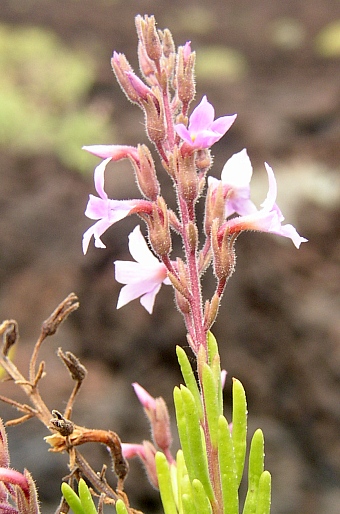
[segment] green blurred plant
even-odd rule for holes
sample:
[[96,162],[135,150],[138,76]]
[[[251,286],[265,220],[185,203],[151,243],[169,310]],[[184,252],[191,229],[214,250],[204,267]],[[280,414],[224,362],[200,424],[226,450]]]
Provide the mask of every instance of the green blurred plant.
[[114,136],[106,113],[86,104],[86,98],[95,80],[95,64],[90,55],[66,47],[51,33],[37,27],[23,28],[14,28],[0,24],[0,71],[1,75],[0,86],[0,145],[17,154],[35,154],[54,153],[67,166],[83,171],[93,164],[93,158],[81,151],[81,146],[87,141]]

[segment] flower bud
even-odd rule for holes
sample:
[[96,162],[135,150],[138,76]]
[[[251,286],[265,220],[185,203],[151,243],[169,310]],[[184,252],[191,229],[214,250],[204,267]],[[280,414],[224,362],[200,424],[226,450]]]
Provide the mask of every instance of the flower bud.
[[190,305],[188,301],[178,290],[179,289],[175,289],[175,301],[177,306],[179,310],[182,314],[186,315],[190,313]]
[[177,163],[176,178],[178,185],[178,190],[181,197],[185,199],[186,202],[194,201],[197,199],[199,182],[194,162],[194,154],[184,156],[183,157],[179,151],[177,154]]
[[169,29],[164,29],[164,31],[160,32],[163,51],[164,58],[168,58],[175,53],[175,46],[172,35]]
[[143,107],[145,112],[146,118],[146,128],[147,134],[150,140],[157,145],[165,139],[166,135],[166,131],[164,113],[163,103],[158,89],[152,89],[153,95],[148,97],[147,100],[143,101]]
[[168,410],[164,400],[162,397],[153,398],[146,390],[137,383],[134,383],[133,386],[137,396],[142,405],[151,425],[152,434],[154,443],[163,451],[167,453],[172,443],[172,438],[170,430],[170,420]]
[[[131,85],[134,89],[140,100],[148,101],[148,96],[152,96],[153,94],[151,89],[134,73],[130,71],[129,70],[126,74],[126,75]],[[154,101],[156,102],[156,100],[154,97]]]
[[134,103],[140,104],[140,96],[132,84],[128,76],[128,72],[133,74],[133,70],[128,62],[124,54],[120,54],[114,51],[111,61],[111,65],[114,72],[117,80],[123,91],[129,100]]
[[154,62],[150,59],[146,53],[144,45],[139,40],[138,47],[138,56],[139,66],[141,71],[147,82],[151,85],[157,85],[157,80],[155,76],[156,70],[157,72]]
[[215,321],[219,309],[220,301],[220,297],[215,293],[210,302],[208,301],[206,302],[205,309],[204,323],[206,328],[209,330]]
[[141,42],[144,46],[147,54],[150,59],[155,62],[159,61],[162,55],[162,47],[159,36],[156,29],[155,24],[155,20],[154,16],[145,16],[144,20],[140,15],[136,17],[136,26],[138,35]]
[[190,247],[191,252],[194,253],[196,252],[198,241],[198,231],[197,227],[193,222],[189,222],[186,226],[185,228]]
[[156,171],[153,159],[150,151],[146,145],[138,145],[138,161],[131,160],[133,166],[135,171],[137,183],[142,194],[148,199],[152,201],[156,201],[160,193],[160,185],[157,178]]
[[138,444],[122,443],[121,446],[123,455],[125,459],[130,459],[135,457],[139,457],[143,463],[149,480],[154,487],[158,489],[158,480],[156,470],[155,461],[155,457],[157,450],[150,441],[144,441],[142,445]]
[[218,224],[221,225],[225,218],[225,203],[223,195],[223,186],[220,182],[217,187],[209,186],[206,197],[205,206],[205,214],[204,225],[205,233],[208,237],[210,235],[212,223],[216,219],[218,220]]
[[195,85],[194,71],[195,65],[195,52],[191,52],[190,43],[191,42],[187,42],[185,46],[179,47],[178,52],[177,64],[176,69],[176,80],[178,96],[182,102],[186,109],[194,98],[196,90]]
[[211,229],[211,240],[213,255],[214,272],[218,280],[225,280],[230,277],[234,270],[236,258],[234,247],[235,238],[231,237],[230,236],[227,229],[223,232],[222,237],[218,230],[219,223],[217,219],[213,221]]
[[149,240],[156,254],[160,257],[165,257],[171,252],[172,246],[172,242],[169,227],[169,223],[167,210],[167,206],[163,198],[159,196],[156,203],[152,204],[152,213],[147,221],[149,232]]

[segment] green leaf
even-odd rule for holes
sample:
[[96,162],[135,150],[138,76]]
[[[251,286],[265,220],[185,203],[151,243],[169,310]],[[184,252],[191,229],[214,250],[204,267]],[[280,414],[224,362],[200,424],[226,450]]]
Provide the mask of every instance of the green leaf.
[[247,420],[247,408],[245,392],[243,387],[240,381],[234,378],[233,379],[233,401],[232,424],[232,437],[234,450],[236,475],[238,487],[242,478],[244,467],[246,448]]
[[270,514],[271,494],[271,476],[268,471],[264,471],[261,475],[259,482],[258,497],[256,510],[256,514]]
[[222,490],[224,507],[224,514],[238,514],[239,510],[238,489],[238,485],[235,466],[235,458],[232,438],[228,422],[224,416],[220,416],[218,422],[219,435],[218,452],[220,469]]
[[78,492],[82,507],[83,507],[85,514],[97,514],[97,510],[94,503],[92,496],[87,485],[85,481],[81,478],[79,481],[78,486]]
[[187,387],[191,392],[195,400],[197,409],[199,414],[199,417],[202,421],[203,417],[203,411],[200,392],[198,386],[197,381],[186,353],[180,346],[177,346],[176,349],[177,356],[183,377],[184,380]]
[[81,501],[80,499],[72,488],[65,482],[63,482],[61,486],[61,490],[64,497],[66,501],[75,514],[86,514],[82,506]]
[[208,364],[204,363],[202,371],[202,386],[204,394],[204,398],[206,413],[211,441],[214,448],[217,449],[218,443],[218,419],[220,414],[219,410],[218,395],[218,383],[216,383],[215,378],[212,370]]
[[209,364],[211,364],[215,356],[218,355],[218,347],[216,339],[210,330],[209,332],[208,330],[207,337],[207,342],[208,354]]
[[127,508],[126,507],[124,503],[121,499],[118,499],[116,502],[115,506],[116,512],[118,514],[128,514]]
[[258,491],[260,478],[263,472],[264,466],[264,440],[262,431],[259,428],[254,434],[251,443],[249,458],[248,483],[248,488],[243,514],[255,514],[256,510]]
[[204,445],[202,440],[200,423],[194,398],[188,388],[181,386],[181,391],[187,427],[187,435],[189,443],[191,458],[194,469],[194,476],[190,476],[190,471],[189,474],[191,481],[195,478],[200,480],[210,500],[214,500],[214,493],[210,482],[208,469],[207,458]]
[[[183,494],[182,497],[182,501],[183,513],[186,514],[197,514],[196,508],[191,495],[187,494]],[[200,514],[200,511],[197,512]]]
[[209,330],[207,337],[208,347],[208,351],[209,363],[213,373],[217,386],[217,391],[219,410],[219,415],[223,415],[223,399],[221,379],[221,372],[220,359],[217,342],[213,334]]
[[171,477],[169,466],[168,462],[165,456],[162,452],[157,452],[155,458],[156,468],[161,498],[164,511],[164,514],[177,514],[177,509],[175,499],[173,493]]
[[212,514],[212,508],[208,497],[205,492],[204,488],[202,484],[199,480],[195,479],[192,483],[192,493],[194,502],[196,507],[196,511],[200,514]]
[[193,461],[190,448],[189,439],[187,433],[187,428],[188,430],[184,404],[181,391],[178,387],[174,387],[174,401],[176,413],[176,417],[179,436],[182,450],[184,457],[185,463],[189,476],[191,479],[195,478],[195,473]]

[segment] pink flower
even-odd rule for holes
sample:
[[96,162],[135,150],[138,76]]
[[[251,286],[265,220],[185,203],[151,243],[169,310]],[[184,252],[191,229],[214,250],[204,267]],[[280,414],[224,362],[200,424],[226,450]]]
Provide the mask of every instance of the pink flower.
[[107,158],[95,168],[94,179],[95,187],[100,197],[89,195],[89,200],[84,214],[91,219],[98,220],[95,224],[88,229],[83,235],[83,252],[86,253],[92,236],[94,236],[95,243],[95,247],[106,248],[100,237],[110,226],[127,216],[133,208],[137,206],[140,201],[138,200],[110,200],[104,189],[104,176],[106,165],[112,158]]
[[247,215],[234,218],[229,220],[220,228],[219,233],[222,237],[224,231],[227,229],[230,234],[237,233],[246,230],[253,230],[272,233],[290,238],[298,249],[302,242],[307,242],[306,238],[300,236],[294,227],[290,224],[282,225],[282,221],[284,221],[284,217],[276,203],[277,191],[277,185],[273,170],[266,162],[265,164],[266,170],[268,175],[269,187],[266,199],[261,205],[262,209]]
[[177,133],[191,149],[195,150],[209,148],[223,136],[231,126],[236,119],[236,115],[226,116],[221,117],[214,120],[215,111],[213,106],[208,101],[205,95],[200,103],[193,111],[189,119],[189,125],[187,129],[184,124],[178,124],[174,126]]
[[227,161],[222,170],[220,181],[213,177],[208,177],[208,185],[215,188],[216,188],[221,181],[223,188],[223,195],[225,199],[225,214],[226,218],[235,213],[242,215],[250,214],[257,211],[256,207],[250,199],[250,183],[252,175],[252,166],[246,149],[234,154],[228,161]]
[[157,259],[149,249],[145,240],[141,233],[139,225],[129,234],[129,249],[132,256],[136,262],[122,261],[115,261],[115,277],[118,282],[125,284],[120,292],[117,305],[117,310],[139,296],[141,305],[151,314],[153,309],[155,298],[160,289],[162,283],[169,285],[170,281],[167,277],[167,267]]

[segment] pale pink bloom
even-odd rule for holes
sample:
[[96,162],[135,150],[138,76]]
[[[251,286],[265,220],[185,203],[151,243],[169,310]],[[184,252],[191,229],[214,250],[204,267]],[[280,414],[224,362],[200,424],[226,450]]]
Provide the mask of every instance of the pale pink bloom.
[[110,226],[127,216],[133,208],[137,206],[140,200],[113,200],[109,199],[107,194],[104,189],[104,176],[106,165],[112,158],[107,158],[96,167],[94,174],[94,179],[95,187],[99,197],[89,195],[89,200],[84,214],[91,219],[98,220],[95,224],[88,229],[83,235],[83,252],[86,253],[92,236],[94,236],[95,246],[101,248],[106,248],[100,237]]
[[239,152],[234,154],[225,164],[222,170],[221,176],[221,180],[208,176],[208,186],[215,188],[221,183],[223,187],[223,194],[225,198],[225,214],[226,218],[235,213],[242,215],[250,214],[257,211],[256,207],[250,199],[250,183],[252,176],[253,169],[246,149],[244,149]]
[[272,233],[290,238],[298,249],[302,242],[307,242],[306,238],[300,236],[294,227],[290,224],[282,225],[282,221],[284,221],[284,217],[276,203],[277,191],[277,185],[273,170],[266,162],[265,164],[266,170],[268,175],[269,187],[266,199],[261,205],[261,209],[251,214],[230,219],[221,227],[220,232],[221,234],[227,228],[230,234],[239,232],[245,230],[253,230]]
[[214,120],[215,111],[213,106],[208,101],[205,95],[199,105],[195,108],[190,117],[188,128],[186,128],[184,124],[178,124],[174,126],[177,133],[187,144],[190,148],[195,150],[209,148],[220,139],[229,129],[235,120],[237,115],[225,116],[218,118]]
[[129,234],[129,249],[132,256],[136,262],[128,261],[115,261],[115,277],[118,282],[125,284],[120,292],[117,305],[117,310],[139,296],[141,305],[151,314],[153,309],[155,298],[160,289],[162,283],[169,285],[170,281],[167,277],[167,267],[155,257],[149,249],[147,244],[141,233],[139,225]]

